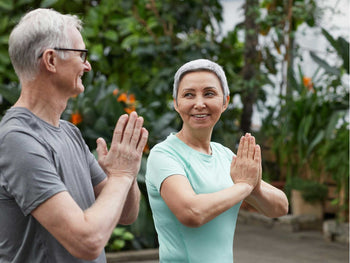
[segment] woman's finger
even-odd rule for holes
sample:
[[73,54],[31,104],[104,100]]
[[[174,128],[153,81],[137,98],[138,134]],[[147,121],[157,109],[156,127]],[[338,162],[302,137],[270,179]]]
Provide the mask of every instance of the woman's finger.
[[243,149],[244,139],[245,139],[243,135],[240,139],[240,141],[237,152],[237,157],[240,158],[242,157],[243,153]]
[[253,136],[249,136],[248,147],[248,157],[249,159],[253,159],[254,158],[255,144],[255,138]]

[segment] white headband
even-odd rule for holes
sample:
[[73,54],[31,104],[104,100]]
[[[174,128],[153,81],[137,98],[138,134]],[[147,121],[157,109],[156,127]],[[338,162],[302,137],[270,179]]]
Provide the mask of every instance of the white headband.
[[224,101],[229,94],[229,90],[226,77],[224,72],[221,66],[216,63],[206,59],[199,59],[188,62],[179,68],[174,77],[173,93],[173,97],[176,101],[177,97],[177,94],[180,81],[183,76],[187,73],[195,71],[205,70],[210,71],[216,74],[219,79],[220,80],[224,95]]

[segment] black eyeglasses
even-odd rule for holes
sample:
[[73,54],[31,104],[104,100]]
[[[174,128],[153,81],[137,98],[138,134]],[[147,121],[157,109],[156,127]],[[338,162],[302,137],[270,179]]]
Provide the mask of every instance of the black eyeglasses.
[[[74,49],[64,48],[60,48],[54,47],[56,48],[52,48],[55,50],[60,51],[73,51],[80,52],[80,56],[84,64],[86,62],[88,51],[87,49]],[[41,58],[44,52],[42,52],[38,58]]]

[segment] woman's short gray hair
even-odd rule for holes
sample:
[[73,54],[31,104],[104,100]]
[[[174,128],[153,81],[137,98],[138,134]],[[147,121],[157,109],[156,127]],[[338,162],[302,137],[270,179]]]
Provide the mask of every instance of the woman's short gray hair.
[[[29,12],[24,16],[21,19],[10,35],[9,40],[9,54],[14,68],[19,78],[29,80],[34,78],[38,72],[40,60],[39,57],[45,49],[57,47],[64,48],[71,48],[72,43],[68,33],[68,29],[76,27],[79,31],[82,29],[82,22],[76,15],[64,15],[52,9],[46,9],[40,8]],[[65,54],[60,52],[60,57],[64,58]]]
[[226,77],[224,72],[221,66],[214,62],[207,59],[196,59],[198,60],[193,60],[185,64],[178,69],[174,77],[173,93],[173,97],[177,102],[177,96],[179,85],[182,79],[187,73],[201,71],[209,71],[214,73],[219,78],[223,92],[224,96],[224,104],[226,100],[226,98],[229,94],[229,90]]

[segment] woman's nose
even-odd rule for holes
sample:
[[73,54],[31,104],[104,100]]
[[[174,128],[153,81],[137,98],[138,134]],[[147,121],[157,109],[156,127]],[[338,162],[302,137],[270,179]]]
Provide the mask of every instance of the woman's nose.
[[205,102],[203,98],[196,98],[195,105],[193,106],[197,109],[202,109],[206,107]]

